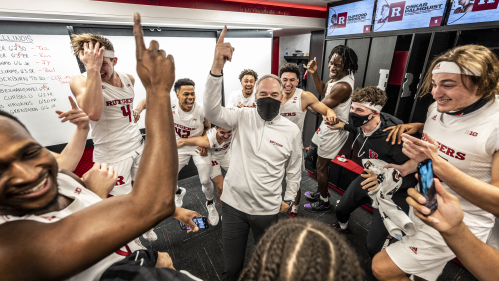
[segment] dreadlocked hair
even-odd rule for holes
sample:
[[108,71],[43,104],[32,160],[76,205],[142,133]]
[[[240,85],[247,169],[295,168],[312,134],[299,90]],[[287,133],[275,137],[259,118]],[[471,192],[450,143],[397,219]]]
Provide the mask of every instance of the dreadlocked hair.
[[18,123],[19,124],[25,129],[29,132],[26,126],[16,117],[12,115],[5,111],[1,110],[0,111],[0,116],[2,116],[10,119]]
[[174,85],[174,90],[177,94],[179,92],[182,86],[191,86],[195,87],[195,82],[192,80],[188,78],[184,78],[177,80]]
[[385,106],[387,100],[387,96],[385,92],[376,86],[367,86],[369,87],[361,88],[357,88],[353,93],[351,97],[353,103],[354,102],[360,103],[365,102],[375,105]]
[[297,78],[299,79],[300,75],[300,71],[298,65],[293,63],[285,63],[285,64],[281,66],[278,73],[280,78],[281,76],[282,78],[282,74],[286,72],[293,73],[295,73]]
[[255,81],[259,80],[258,79],[258,74],[253,70],[249,69],[244,69],[240,74],[239,76],[239,80],[242,81],[243,77],[246,75],[251,75],[253,76]]
[[80,52],[84,50],[84,43],[88,43],[91,42],[95,45],[98,41],[100,43],[100,47],[104,46],[106,50],[113,51],[114,51],[114,49],[113,45],[110,40],[106,38],[99,34],[85,33],[81,34],[72,34],[71,37],[71,47],[75,56],[78,56]]
[[249,263],[240,276],[239,281],[274,281],[297,280],[310,281],[314,280],[343,281],[363,281],[363,273],[359,265],[357,257],[343,238],[334,230],[323,223],[309,219],[296,218],[298,219],[282,220],[268,229],[256,247]]
[[354,50],[344,45],[341,45],[334,47],[331,52],[329,57],[328,62],[330,61],[334,54],[336,54],[342,58],[344,65],[344,69],[348,70],[349,74],[355,74],[358,70],[358,58]]

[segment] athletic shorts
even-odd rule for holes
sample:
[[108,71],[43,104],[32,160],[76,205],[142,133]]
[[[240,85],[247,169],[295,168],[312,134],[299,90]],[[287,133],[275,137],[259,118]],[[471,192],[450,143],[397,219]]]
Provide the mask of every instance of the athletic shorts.
[[191,157],[193,158],[194,163],[197,167],[202,165],[206,165],[211,166],[211,157],[209,153],[208,156],[201,156],[194,148],[193,150],[186,153],[184,152],[180,154],[179,152],[178,157],[178,162],[179,166],[178,168],[179,172],[184,166],[188,164]]
[[131,192],[132,188],[132,181],[134,181],[141,157],[144,146],[143,144],[135,150],[134,149],[135,155],[129,157],[123,160],[111,163],[107,163],[109,167],[111,165],[118,174],[118,178],[114,188],[110,193],[110,194],[114,196],[118,195],[127,194]]
[[[409,211],[409,216],[414,223],[417,230],[416,234],[412,236],[404,236],[402,241],[398,241],[390,245],[386,249],[387,253],[395,264],[403,271],[407,274],[411,274],[430,281],[435,280],[439,277],[448,261],[454,259],[455,255],[447,245],[443,238],[437,230],[427,225],[415,215],[412,206]],[[476,237],[485,242],[489,236],[489,232],[483,231],[474,231],[470,229],[476,236],[477,232],[482,233]]]
[[348,131],[340,130],[335,130],[329,129],[323,122],[321,125],[313,136],[312,141],[318,148],[317,152],[320,157],[327,159],[335,159],[337,155],[348,139],[349,133]]
[[228,152],[221,158],[212,158],[211,161],[212,164],[210,178],[213,179],[218,176],[222,174],[221,171],[221,167],[225,171],[227,172],[229,168],[230,162],[230,152]]

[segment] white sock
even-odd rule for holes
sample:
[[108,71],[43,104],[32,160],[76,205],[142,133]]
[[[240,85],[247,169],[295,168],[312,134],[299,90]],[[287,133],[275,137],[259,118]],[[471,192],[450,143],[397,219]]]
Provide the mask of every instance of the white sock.
[[291,213],[292,212],[298,213],[298,206],[294,205],[293,205],[291,209]]
[[328,202],[329,201],[327,197],[324,197],[320,196],[320,199],[324,202]]
[[342,229],[346,229],[348,225],[348,221],[347,223],[343,223],[339,222],[339,224],[341,228]]

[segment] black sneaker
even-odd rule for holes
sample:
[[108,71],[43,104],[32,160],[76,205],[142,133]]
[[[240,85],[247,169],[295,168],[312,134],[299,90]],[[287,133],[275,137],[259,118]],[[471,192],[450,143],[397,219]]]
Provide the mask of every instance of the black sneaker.
[[330,226],[332,227],[336,230],[341,233],[351,233],[349,222],[347,222],[347,227],[345,229],[341,228],[339,221],[337,221]]
[[[308,191],[304,193],[305,197],[310,200],[315,201],[316,201],[320,199],[320,192],[316,191],[318,192],[310,191]],[[329,199],[329,193],[328,191],[327,196]]]
[[304,205],[305,210],[306,210],[310,212],[329,212],[333,210],[332,205],[328,202],[330,201],[325,202],[321,200],[319,200],[317,201],[312,203],[308,203]]

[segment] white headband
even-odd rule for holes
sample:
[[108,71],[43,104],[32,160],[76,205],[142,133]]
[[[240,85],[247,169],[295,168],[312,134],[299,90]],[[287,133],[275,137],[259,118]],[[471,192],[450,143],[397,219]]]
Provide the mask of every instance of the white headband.
[[374,111],[380,112],[383,107],[384,106],[379,105],[375,105],[370,103],[364,102],[352,102],[352,104],[360,105],[370,109]]
[[103,55],[105,57],[112,58],[116,57],[114,55],[114,51],[106,50],[104,50]]
[[469,69],[472,71],[465,69],[464,68],[462,73],[461,70],[457,64],[453,62],[446,61],[442,61],[436,65],[432,72],[432,74],[441,73],[447,73],[460,74],[474,76],[479,76],[481,75],[481,71],[477,69],[473,68]]

